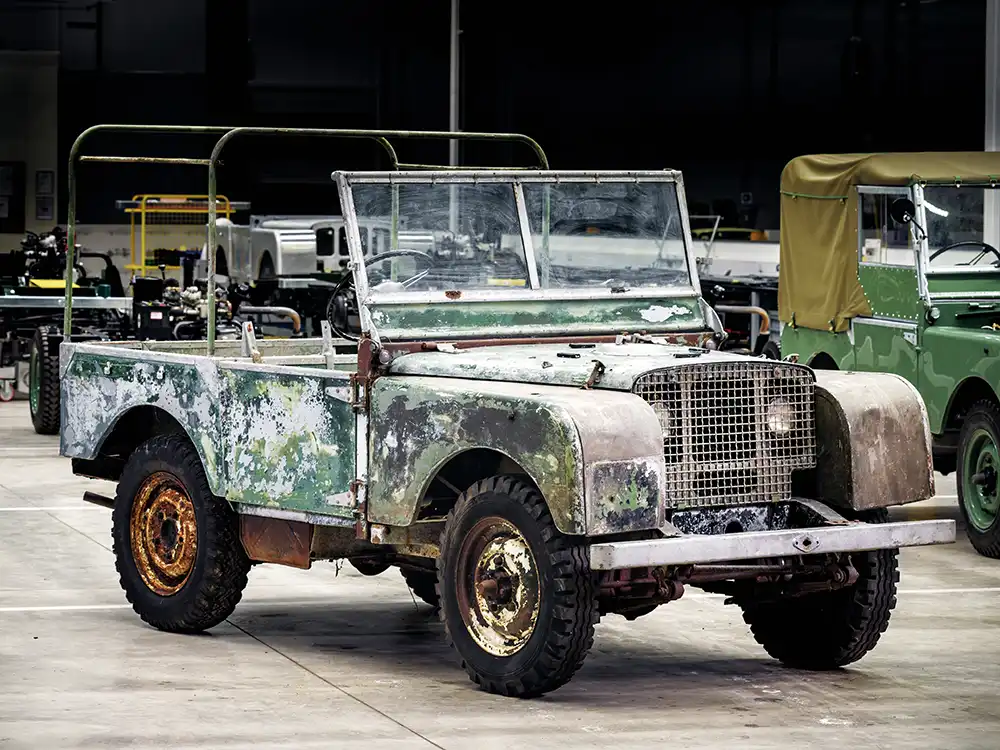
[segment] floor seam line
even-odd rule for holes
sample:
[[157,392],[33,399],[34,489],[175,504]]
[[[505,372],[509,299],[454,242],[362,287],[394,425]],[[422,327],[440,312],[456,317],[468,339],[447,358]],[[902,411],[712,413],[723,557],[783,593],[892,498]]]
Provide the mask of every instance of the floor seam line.
[[419,738],[438,750],[446,749],[388,714],[351,693],[346,689],[329,680],[303,664],[229,619],[225,621],[248,637],[259,643],[314,677],[347,697],[381,716],[401,728]]

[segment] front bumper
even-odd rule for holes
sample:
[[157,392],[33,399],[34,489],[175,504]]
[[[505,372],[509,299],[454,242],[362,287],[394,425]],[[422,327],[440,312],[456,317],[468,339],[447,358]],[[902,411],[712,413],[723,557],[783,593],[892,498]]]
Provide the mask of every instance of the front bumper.
[[880,523],[851,522],[843,524],[805,528],[710,535],[689,534],[663,539],[598,543],[590,546],[590,567],[597,570],[700,564],[815,554],[838,553],[951,543],[956,540],[956,524],[954,520],[929,520],[923,521]]

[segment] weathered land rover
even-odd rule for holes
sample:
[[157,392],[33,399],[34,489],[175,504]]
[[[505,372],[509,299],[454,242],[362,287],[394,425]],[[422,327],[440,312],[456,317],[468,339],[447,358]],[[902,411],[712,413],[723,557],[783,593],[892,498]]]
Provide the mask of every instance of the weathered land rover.
[[899,153],[803,156],[789,162],[782,175],[779,304],[783,326],[781,348],[786,356],[794,354],[815,368],[894,373],[906,378],[922,394],[929,417],[935,469],[946,474],[956,471],[959,504],[972,545],[983,555],[1000,558],[1000,315],[1000,188],[1000,153]]
[[[308,568],[317,560],[346,559],[365,575],[397,567],[415,594],[439,609],[444,628],[470,677],[485,691],[528,698],[566,683],[585,660],[600,616],[614,612],[633,620],[695,587],[729,596],[765,650],[788,665],[827,670],[861,659],[885,631],[895,599],[898,547],[954,542],[954,521],[889,522],[886,507],[926,499],[934,491],[926,413],[916,389],[897,375],[817,373],[800,364],[715,352],[722,327],[698,295],[681,175],[676,172],[435,171],[336,174],[354,271],[341,283],[330,321],[335,334],[357,342],[357,355],[334,354],[338,339],[292,340],[220,342],[213,356],[201,355],[194,342],[62,344],[62,450],[77,474],[118,481],[116,498],[88,497],[112,506],[114,550],[125,595],[144,621],[167,632],[195,632],[217,625],[237,606],[253,561]],[[389,251],[365,259],[357,227],[367,218],[391,216]],[[407,236],[468,237],[468,249],[443,255],[408,246]]]

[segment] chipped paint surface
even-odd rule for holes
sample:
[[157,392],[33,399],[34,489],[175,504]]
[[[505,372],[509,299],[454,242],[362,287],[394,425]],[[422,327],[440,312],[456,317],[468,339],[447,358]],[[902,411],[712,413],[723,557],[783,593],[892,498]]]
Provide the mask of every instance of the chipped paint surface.
[[587,472],[588,496],[592,499],[588,506],[588,535],[615,533],[624,530],[650,529],[658,527],[663,520],[662,503],[663,460],[661,455],[631,460],[598,462],[588,465]]
[[223,459],[227,468],[226,497],[233,502],[348,515],[352,505],[347,491],[354,476],[354,414],[348,402],[329,395],[327,388],[336,388],[337,380],[305,374],[275,374],[226,368],[220,371],[224,419],[223,434]]
[[[418,504],[435,473],[450,459],[472,448],[490,448],[515,460],[541,489],[557,527],[565,533],[596,533],[590,527],[622,531],[657,528],[663,516],[662,504],[649,499],[663,496],[664,471],[660,425],[652,409],[639,397],[629,393],[603,392],[506,382],[483,382],[453,378],[398,377],[386,376],[375,381],[372,397],[370,452],[369,517],[373,522],[407,526],[415,518]],[[630,498],[644,508],[633,513]]]
[[394,374],[431,375],[438,376],[583,387],[593,373],[595,360],[601,362],[605,368],[594,388],[609,390],[631,390],[637,378],[650,370],[702,363],[733,362],[750,359],[737,355],[681,346],[647,343],[614,344],[604,343],[581,347],[577,344],[536,344],[481,347],[461,349],[453,353],[428,351],[402,355],[393,360],[389,371]]
[[93,459],[119,419],[132,408],[149,405],[170,414],[182,426],[199,453],[212,491],[234,502],[308,511],[349,517],[352,513],[349,485],[354,476],[354,414],[347,401],[348,375],[315,369],[260,365],[149,352],[133,352],[96,345],[65,345],[60,354],[63,361],[61,455]]
[[583,484],[581,446],[573,421],[560,406],[546,403],[547,391],[558,390],[507,383],[500,384],[437,378],[397,378],[389,376],[377,379],[372,388],[369,444],[370,460],[368,512],[370,522],[406,526],[414,520],[418,503],[434,475],[450,459],[473,448],[491,448],[515,460],[535,480],[550,506],[556,526],[568,533],[583,532]]
[[219,469],[217,448],[221,443],[219,430],[220,418],[217,371],[207,359],[203,364],[122,358],[114,349],[62,344],[61,363],[65,369],[62,381],[61,426],[61,455],[89,459],[95,458],[103,441],[123,414],[135,407],[152,405],[170,414],[186,430],[201,458],[212,490],[218,494],[224,485]]
[[640,310],[639,314],[642,319],[649,322],[660,323],[677,316],[685,315],[689,312],[687,308],[682,307],[678,305],[672,305],[667,307],[660,305],[653,305],[645,310]]
[[594,333],[697,331],[708,328],[695,297],[687,298],[677,297],[664,307],[664,298],[513,300],[476,301],[470,300],[373,305],[371,309],[372,320],[382,338],[389,340],[469,337],[510,336],[567,335]]

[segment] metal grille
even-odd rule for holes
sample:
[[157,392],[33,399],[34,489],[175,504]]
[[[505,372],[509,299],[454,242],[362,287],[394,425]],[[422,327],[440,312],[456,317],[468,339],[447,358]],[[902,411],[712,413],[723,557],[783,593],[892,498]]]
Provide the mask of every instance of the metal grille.
[[792,470],[814,467],[816,459],[814,415],[814,381],[810,370],[797,366],[763,361],[696,364],[647,373],[638,379],[633,391],[650,403],[659,418],[663,431],[667,500],[672,507],[684,507],[780,501],[791,497]]

